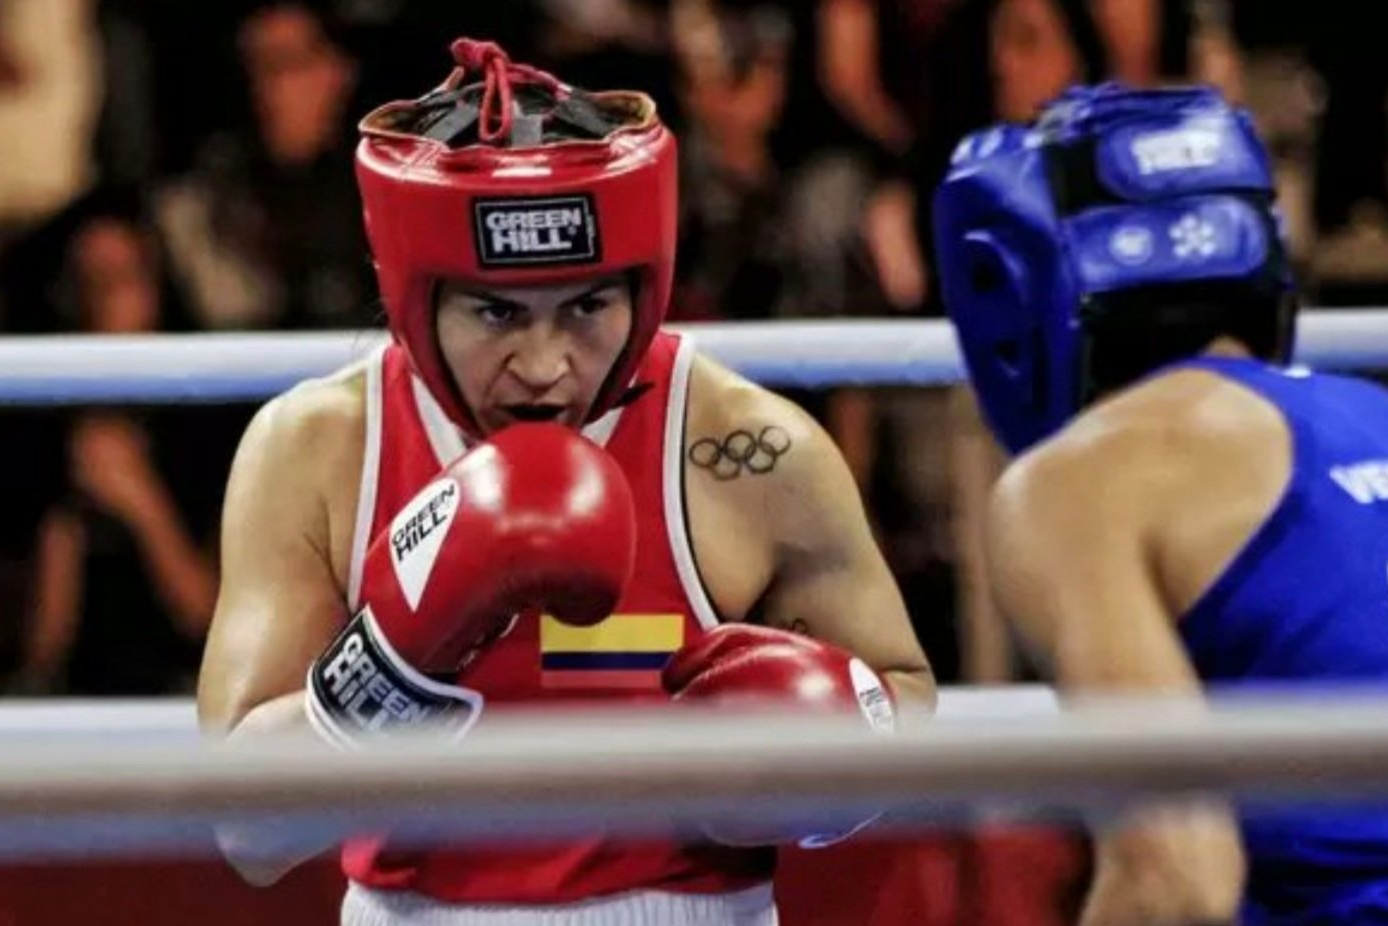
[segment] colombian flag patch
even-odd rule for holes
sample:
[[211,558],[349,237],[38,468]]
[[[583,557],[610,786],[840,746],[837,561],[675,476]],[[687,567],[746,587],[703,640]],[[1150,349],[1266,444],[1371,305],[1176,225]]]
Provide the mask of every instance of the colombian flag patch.
[[659,687],[661,670],[671,655],[683,645],[685,620],[683,614],[614,614],[596,625],[581,627],[567,625],[548,615],[542,615],[540,629],[541,683],[544,688],[595,689],[601,688],[650,689]]

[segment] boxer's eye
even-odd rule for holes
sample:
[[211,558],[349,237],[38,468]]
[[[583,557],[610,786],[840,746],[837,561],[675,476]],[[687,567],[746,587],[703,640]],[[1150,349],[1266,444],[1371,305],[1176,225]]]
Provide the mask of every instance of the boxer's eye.
[[475,314],[487,325],[493,327],[504,327],[515,323],[519,319],[520,311],[517,306],[502,302],[484,303],[475,309]]
[[570,309],[574,316],[580,318],[587,318],[604,310],[609,304],[607,299],[595,294],[583,298],[571,304]]

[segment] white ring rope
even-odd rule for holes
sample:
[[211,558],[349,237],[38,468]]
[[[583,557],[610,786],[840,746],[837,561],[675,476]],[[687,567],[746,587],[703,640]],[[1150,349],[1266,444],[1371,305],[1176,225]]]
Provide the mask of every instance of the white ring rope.
[[1054,812],[1110,812],[1154,796],[1207,797],[1216,793],[1273,802],[1297,797],[1334,801],[1388,797],[1388,703],[1376,697],[1242,699],[1208,712],[1188,700],[1149,698],[1103,702],[988,717],[944,713],[926,730],[887,736],[870,732],[860,718],[813,718],[647,708],[542,715],[496,712],[462,744],[427,736],[351,753],[332,752],[309,736],[243,743],[234,749],[189,738],[57,736],[36,731],[5,733],[6,761],[0,765],[0,853],[94,851],[207,844],[207,826],[218,821],[260,822],[339,837],[382,829],[415,838],[557,837],[601,830],[632,835],[689,829],[700,821],[735,822],[743,826],[834,825],[884,810],[897,825],[964,818],[981,807],[1043,806]]
[[[99,737],[113,739],[191,740],[197,738],[196,706],[192,700],[179,698],[53,698],[0,701],[0,751],[9,737],[37,734],[56,739]],[[950,720],[989,720],[1053,714],[1059,709],[1056,694],[1048,685],[1015,685],[999,686],[945,686],[940,688],[937,715]]]
[[[250,333],[20,336],[0,338],[0,404],[32,405],[116,402],[166,403],[258,400],[363,357],[386,337],[380,330],[314,333]],[[819,387],[838,384],[931,386],[960,380],[963,370],[952,328],[942,320],[836,320],[693,324],[671,328],[695,333],[703,350],[752,379],[775,387]],[[1328,369],[1376,369],[1388,363],[1388,309],[1309,310],[1300,316],[1297,361]]]

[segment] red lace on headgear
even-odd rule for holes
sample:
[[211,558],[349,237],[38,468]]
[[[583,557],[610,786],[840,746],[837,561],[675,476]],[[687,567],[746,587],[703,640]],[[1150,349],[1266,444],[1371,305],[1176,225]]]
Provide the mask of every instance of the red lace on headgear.
[[462,83],[469,71],[482,73],[484,90],[480,109],[479,138],[484,142],[497,143],[510,137],[513,118],[512,83],[532,83],[544,86],[560,99],[567,89],[559,80],[549,73],[529,65],[512,62],[506,52],[494,42],[473,40],[465,37],[454,41],[449,48],[456,65],[452,82]]

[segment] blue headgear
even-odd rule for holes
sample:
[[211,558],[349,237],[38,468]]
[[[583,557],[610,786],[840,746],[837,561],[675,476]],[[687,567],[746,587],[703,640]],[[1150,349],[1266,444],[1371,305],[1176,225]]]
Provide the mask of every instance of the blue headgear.
[[976,393],[994,433],[1015,454],[1056,431],[1091,397],[1092,334],[1098,321],[1122,312],[1151,324],[1156,315],[1119,298],[1124,292],[1219,281],[1270,293],[1267,325],[1276,327],[1277,353],[1289,351],[1294,300],[1267,156],[1247,113],[1230,107],[1211,89],[1135,91],[1108,84],[1073,89],[1052,103],[1032,126],[997,126],[964,138],[934,199],[937,265],[944,303],[956,329]]

